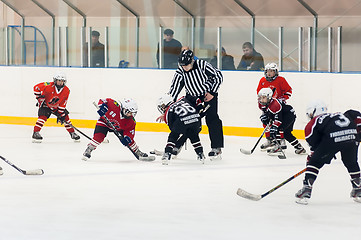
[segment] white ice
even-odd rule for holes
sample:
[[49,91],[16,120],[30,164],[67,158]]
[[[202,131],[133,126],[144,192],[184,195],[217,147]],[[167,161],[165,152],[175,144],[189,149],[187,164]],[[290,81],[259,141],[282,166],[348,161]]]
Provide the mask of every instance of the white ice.
[[[19,167],[26,170],[41,168],[45,173],[41,176],[24,176],[6,163],[0,160],[4,173],[0,178],[0,204],[1,208],[0,229],[0,239],[5,240],[37,239],[35,240],[131,239],[181,240],[246,239],[359,239],[361,230],[361,204],[354,202],[349,196],[351,189],[348,173],[338,158],[322,169],[314,186],[312,197],[308,206],[295,204],[294,194],[302,187],[303,174],[259,201],[252,201],[239,197],[235,192],[240,187],[251,193],[260,194],[268,191],[304,168],[306,156],[296,156],[290,144],[286,150],[287,160],[282,160],[269,156],[258,149],[251,155],[244,155],[239,151],[240,147],[250,150],[258,138],[234,137],[226,136],[222,160],[212,162],[208,160],[203,165],[198,162],[190,142],[177,159],[172,160],[168,166],[162,166],[160,156],[153,162],[139,162],[114,136],[109,135],[110,144],[101,144],[93,153],[89,162],[82,161],[81,156],[89,141],[83,137],[81,143],[74,143],[64,128],[45,126],[41,132],[44,138],[41,144],[31,143],[32,126],[0,125],[0,133],[1,155]],[[142,150],[147,152],[154,149],[162,150],[166,141],[167,133],[136,132],[136,139]],[[207,135],[200,135],[206,154],[210,149],[210,143]],[[80,129],[87,134],[92,136],[92,129]]]

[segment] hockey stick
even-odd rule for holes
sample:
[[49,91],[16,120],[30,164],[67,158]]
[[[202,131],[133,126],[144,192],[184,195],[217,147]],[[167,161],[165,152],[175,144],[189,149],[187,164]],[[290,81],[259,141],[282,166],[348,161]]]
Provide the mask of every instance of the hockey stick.
[[72,123],[66,123],[69,125],[81,134],[85,137],[90,140],[92,140],[92,138],[91,138],[87,135],[74,126]]
[[44,173],[45,172],[41,169],[27,170],[23,170],[18,167],[5,158],[1,156],[0,157],[0,158],[6,162],[8,164],[14,168],[18,171],[25,175],[43,175]]
[[[124,138],[124,137],[121,133],[117,131],[115,127],[105,115],[101,116],[104,118],[108,126],[112,129],[114,133],[118,138],[121,142]],[[154,161],[155,159],[155,157],[153,156],[143,157],[139,157],[137,153],[131,149],[129,145],[125,146],[130,150],[137,159],[143,161]],[[99,110],[100,107],[94,102],[93,101],[93,105]]]
[[241,147],[240,151],[245,154],[247,155],[251,155],[254,151],[257,146],[265,133],[269,127],[269,123],[264,129],[264,130],[259,138],[252,149],[250,151],[248,150],[242,149]]
[[265,197],[274,191],[286,184],[300,175],[306,171],[306,168],[302,170],[289,178],[283,182],[265,193],[261,195],[251,194],[240,188],[237,191],[237,195],[238,195],[244,198],[255,201],[258,201]]

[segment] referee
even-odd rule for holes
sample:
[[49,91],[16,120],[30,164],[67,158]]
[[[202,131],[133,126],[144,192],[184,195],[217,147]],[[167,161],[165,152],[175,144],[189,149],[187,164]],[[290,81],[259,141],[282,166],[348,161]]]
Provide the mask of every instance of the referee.
[[193,102],[198,98],[205,103],[205,107],[209,106],[208,110],[205,113],[205,118],[209,131],[209,135],[211,143],[211,150],[208,155],[212,160],[221,158],[221,150],[224,146],[224,141],[222,123],[218,114],[218,91],[223,79],[221,72],[206,61],[198,59],[194,61],[194,53],[190,50],[183,50],[178,59],[179,66],[174,75],[169,93],[174,99],[177,99],[178,95],[185,86],[186,98]]

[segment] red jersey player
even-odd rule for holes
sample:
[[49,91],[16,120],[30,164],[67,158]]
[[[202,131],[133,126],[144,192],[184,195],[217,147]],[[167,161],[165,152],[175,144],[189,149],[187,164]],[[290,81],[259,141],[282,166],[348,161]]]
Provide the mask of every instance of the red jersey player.
[[37,106],[39,106],[38,115],[38,119],[34,127],[34,131],[32,136],[33,142],[41,143],[43,138],[40,134],[40,131],[47,120],[51,114],[57,115],[57,121],[64,125],[66,129],[69,133],[71,137],[74,141],[79,141],[80,137],[76,134],[74,130],[70,125],[71,123],[68,115],[68,111],[66,109],[65,110],[70,91],[66,84],[66,76],[62,73],[57,73],[53,78],[53,82],[43,82],[38,84],[34,86],[34,93],[38,101]]
[[[273,90],[273,95],[272,97],[282,101],[286,103],[286,101],[291,97],[292,93],[292,89],[284,77],[279,76],[278,68],[276,63],[268,63],[265,67],[264,76],[260,80],[257,89],[257,96],[262,88],[269,88]],[[267,139],[267,141],[261,145],[261,150],[266,150],[273,146],[270,140],[269,130],[267,130],[265,134]],[[281,145],[283,149],[287,148],[284,138],[283,132],[280,130],[281,141]]]
[[134,118],[138,111],[138,107],[136,103],[133,99],[129,98],[123,99],[120,103],[110,98],[100,99],[98,103],[99,108],[98,113],[100,116],[96,124],[93,137],[91,141],[87,146],[87,148],[83,154],[82,160],[86,161],[90,159],[92,151],[96,149],[103,141],[109,131],[113,132],[112,128],[107,125],[106,121],[103,116],[105,115],[114,126],[118,132],[121,132],[124,137],[121,141],[124,146],[129,146],[131,150],[139,156],[139,160],[146,161],[152,161],[156,159],[153,157],[148,157],[147,154],[140,151],[138,146],[134,140],[136,122]]

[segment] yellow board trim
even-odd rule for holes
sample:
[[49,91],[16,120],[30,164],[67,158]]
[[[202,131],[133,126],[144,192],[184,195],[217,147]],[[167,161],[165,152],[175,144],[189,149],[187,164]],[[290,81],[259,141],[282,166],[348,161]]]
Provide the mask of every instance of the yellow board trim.
[[[254,137],[259,137],[264,129],[260,128],[246,127],[241,127],[223,126],[223,131],[224,135],[231,136]],[[24,117],[4,116],[0,116],[0,124],[28,125],[34,126],[38,118],[30,117]],[[136,131],[153,132],[169,132],[169,129],[167,125],[163,123],[155,123],[141,122],[137,122]],[[96,120],[71,119],[73,125],[79,128],[95,128]],[[61,125],[56,123],[56,118],[51,118],[45,123],[45,127],[46,126],[60,127]],[[293,133],[297,139],[305,139],[304,132],[301,130],[294,130]],[[208,127],[203,124],[201,134],[208,134]]]

